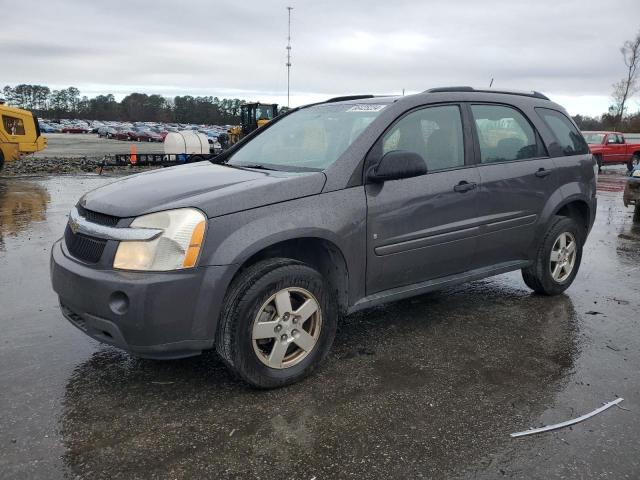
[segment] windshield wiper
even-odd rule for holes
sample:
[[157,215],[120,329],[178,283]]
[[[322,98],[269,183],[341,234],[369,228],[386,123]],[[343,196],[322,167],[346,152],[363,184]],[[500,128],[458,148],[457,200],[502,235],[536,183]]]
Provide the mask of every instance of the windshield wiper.
[[260,164],[236,164],[231,166],[234,166],[243,168],[256,169],[267,170],[272,171],[276,171],[276,169],[268,167],[264,165]]

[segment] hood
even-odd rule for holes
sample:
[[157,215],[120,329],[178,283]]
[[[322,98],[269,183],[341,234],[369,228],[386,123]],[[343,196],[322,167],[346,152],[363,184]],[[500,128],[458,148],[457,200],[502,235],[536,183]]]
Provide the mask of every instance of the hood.
[[79,203],[86,209],[119,217],[132,217],[163,210],[185,207],[195,207],[205,212],[209,218],[320,193],[324,185],[326,177],[322,172],[300,173],[240,169],[215,164],[205,161],[174,167],[160,169],[128,177],[94,190],[82,197]]

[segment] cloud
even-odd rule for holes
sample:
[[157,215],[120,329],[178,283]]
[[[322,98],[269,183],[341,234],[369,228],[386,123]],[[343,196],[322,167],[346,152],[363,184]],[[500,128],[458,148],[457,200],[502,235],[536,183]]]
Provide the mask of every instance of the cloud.
[[3,27],[0,31],[0,82],[76,86],[87,94],[135,90],[168,95],[184,94],[237,95],[246,98],[282,102],[286,96],[286,6],[292,3],[292,90],[294,103],[316,100],[331,95],[351,93],[392,93],[421,91],[434,86],[451,85],[487,86],[493,77],[495,87],[539,90],[565,100],[573,113],[598,114],[607,103],[612,84],[623,76],[625,70],[618,47],[637,32],[640,4],[635,0],[618,0],[607,3],[594,3],[577,0],[541,0],[535,3],[512,0],[462,1],[338,1],[306,2],[289,0],[229,2],[194,0],[188,2],[113,0],[107,2],[22,0],[3,10]]

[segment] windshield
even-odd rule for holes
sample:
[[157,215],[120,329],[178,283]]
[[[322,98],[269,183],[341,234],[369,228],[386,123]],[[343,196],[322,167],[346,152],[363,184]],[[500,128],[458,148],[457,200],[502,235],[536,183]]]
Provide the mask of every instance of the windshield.
[[228,164],[238,166],[260,166],[276,170],[291,171],[317,171],[324,170],[337,160],[346,149],[377,116],[386,105],[358,104],[326,104],[306,108],[290,114],[247,143],[229,159]]
[[585,139],[588,144],[601,144],[604,138],[604,134],[600,133],[599,133],[582,132]]

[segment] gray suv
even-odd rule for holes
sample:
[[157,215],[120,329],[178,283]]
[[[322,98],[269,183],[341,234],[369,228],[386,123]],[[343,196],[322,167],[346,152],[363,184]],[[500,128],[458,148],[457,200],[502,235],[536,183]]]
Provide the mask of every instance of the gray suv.
[[564,109],[539,93],[485,91],[453,86],[402,97],[352,96],[297,108],[256,131],[213,160],[158,170],[126,178],[85,194],[71,212],[64,236],[52,246],[51,277],[65,318],[91,337],[146,358],[180,358],[215,348],[228,367],[253,386],[268,388],[296,382],[317,367],[330,350],[339,316],[467,281],[520,269],[525,283],[539,294],[556,295],[568,288],[578,272],[584,242],[594,221],[596,209],[596,166],[584,139]]

